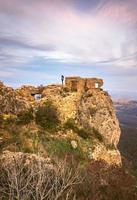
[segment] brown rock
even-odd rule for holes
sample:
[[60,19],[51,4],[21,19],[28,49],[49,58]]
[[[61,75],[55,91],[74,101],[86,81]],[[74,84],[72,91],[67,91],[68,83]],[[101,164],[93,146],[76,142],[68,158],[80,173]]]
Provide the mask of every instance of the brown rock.
[[[37,106],[43,104],[46,100],[51,100],[58,110],[58,115],[59,119],[63,125],[69,118],[74,119],[78,127],[90,130],[96,130],[98,134],[102,136],[104,142],[102,142],[95,138],[95,143],[94,147],[91,143],[90,153],[90,157],[96,159],[103,159],[109,163],[120,163],[121,159],[117,146],[120,136],[120,132],[119,123],[117,119],[111,98],[108,93],[102,90],[101,87],[103,84],[103,79],[92,78],[68,77],[66,79],[65,86],[57,85],[52,85],[45,87],[37,88],[30,86],[25,86],[17,90],[5,86],[0,81],[0,113],[11,113],[16,114],[21,111],[27,109],[34,103],[33,106]],[[34,97],[32,100],[32,95],[40,92],[42,95],[42,99],[38,102],[34,102]]]
[[22,97],[24,96],[19,95],[14,89],[10,87],[6,87],[3,83],[0,83],[0,114],[10,114],[8,113],[16,114],[22,111],[23,110],[25,110],[29,108],[30,107],[30,103],[25,100],[26,99]]

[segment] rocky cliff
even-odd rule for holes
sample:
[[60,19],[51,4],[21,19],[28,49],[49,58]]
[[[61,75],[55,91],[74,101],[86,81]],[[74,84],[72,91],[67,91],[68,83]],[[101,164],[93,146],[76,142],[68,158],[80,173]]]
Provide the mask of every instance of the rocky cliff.
[[[47,101],[51,100],[58,111],[58,117],[60,122],[63,128],[65,123],[72,122],[73,120],[73,127],[76,127],[80,134],[76,134],[76,128],[72,128],[65,130],[63,129],[56,132],[56,137],[65,138],[71,142],[72,146],[76,147],[80,145],[84,153],[91,159],[99,160],[100,159],[104,160],[110,164],[121,164],[121,157],[119,152],[117,148],[118,140],[119,142],[120,132],[119,123],[116,117],[115,112],[111,98],[108,93],[99,88],[95,88],[89,89],[81,93],[68,91],[67,88],[59,86],[54,85],[43,88],[43,97],[38,102],[32,97],[30,93],[38,90],[32,87],[24,87],[15,91],[11,88],[6,87],[1,82],[0,87],[0,113],[11,113],[15,114],[21,111],[32,107],[37,110],[38,107],[44,105]],[[84,130],[83,133],[81,130]],[[82,138],[81,135],[81,131],[82,133]]]
[[12,88],[10,87],[5,86],[1,81],[0,83],[0,114],[10,114],[8,113],[16,114],[23,110],[25,110],[29,108],[29,104],[30,104],[27,100],[26,102],[26,98],[24,98],[23,93],[19,93]]
[[[121,157],[119,152],[117,149],[117,145],[119,141],[120,135],[120,131],[118,119],[117,119],[111,98],[108,93],[102,90],[98,89],[92,89],[84,93],[80,93],[74,92],[65,93],[65,95],[60,95],[56,94],[47,96],[42,99],[41,103],[46,101],[50,99],[58,109],[59,113],[59,117],[62,124],[70,119],[73,119],[78,127],[83,128],[88,131],[88,134],[94,130],[97,133],[102,137],[101,143],[97,138],[93,138],[94,142],[90,145],[89,143],[87,146],[87,153],[91,149],[92,153],[91,157],[95,159],[99,159],[100,158],[110,163],[117,163],[117,164],[121,163]],[[72,139],[77,140],[79,138],[72,137]]]

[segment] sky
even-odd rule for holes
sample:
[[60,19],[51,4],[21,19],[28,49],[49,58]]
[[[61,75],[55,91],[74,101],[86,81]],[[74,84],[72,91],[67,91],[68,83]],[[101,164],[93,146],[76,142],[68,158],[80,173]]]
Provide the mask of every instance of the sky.
[[26,84],[37,85],[41,84],[45,85],[53,83],[60,83],[60,75],[69,76],[94,77],[104,78],[104,88],[114,94],[119,93],[119,94],[126,93],[137,97],[136,86],[137,88],[137,0],[0,0],[0,80],[5,82],[5,84],[16,87]]

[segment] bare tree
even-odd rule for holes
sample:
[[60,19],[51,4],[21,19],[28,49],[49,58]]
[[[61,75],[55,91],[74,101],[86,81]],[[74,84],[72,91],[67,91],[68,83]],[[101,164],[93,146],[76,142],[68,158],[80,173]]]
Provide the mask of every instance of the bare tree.
[[26,156],[21,156],[21,157],[17,159],[14,156],[13,161],[6,165],[3,163],[1,163],[0,170],[1,173],[0,178],[0,192],[11,200],[17,199],[18,200],[24,200],[29,199],[30,194],[29,189],[29,185],[32,179],[31,168],[26,165],[24,165],[25,157]]
[[40,159],[36,161],[28,163],[26,161],[26,157],[24,154],[18,158],[14,157],[12,161],[8,164],[0,163],[0,199],[21,200],[76,200],[76,195],[74,191],[74,186],[81,183],[79,176],[79,172],[78,168],[74,168],[69,165],[66,160],[62,161],[58,161],[53,165],[49,165],[44,162]]

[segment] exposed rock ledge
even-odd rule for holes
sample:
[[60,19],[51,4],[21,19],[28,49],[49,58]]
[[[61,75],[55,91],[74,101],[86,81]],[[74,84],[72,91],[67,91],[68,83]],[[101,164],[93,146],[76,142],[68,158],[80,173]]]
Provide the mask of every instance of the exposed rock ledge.
[[[106,145],[99,143],[95,143],[94,150],[92,153],[92,158],[97,159],[103,159],[110,163],[114,163],[121,164],[121,159],[120,154],[117,148],[117,146],[120,136],[120,132],[119,123],[117,119],[111,98],[108,93],[104,91],[100,88],[90,88],[87,90],[81,92],[77,92],[67,91],[65,87],[65,92],[61,86],[52,85],[52,87],[47,87],[43,88],[44,93],[43,97],[40,101],[36,102],[35,100],[31,98],[29,91],[33,89],[38,89],[31,87],[26,87],[23,89],[14,90],[14,89],[7,87],[0,83],[0,113],[11,113],[16,114],[22,110],[28,109],[30,106],[36,107],[50,99],[51,99],[58,109],[59,115],[60,120],[62,124],[71,118],[74,119],[78,126],[83,128],[90,129],[95,128],[103,137]],[[112,149],[107,148],[106,146],[111,146],[115,147]],[[48,92],[46,94],[46,88],[48,88]]]

